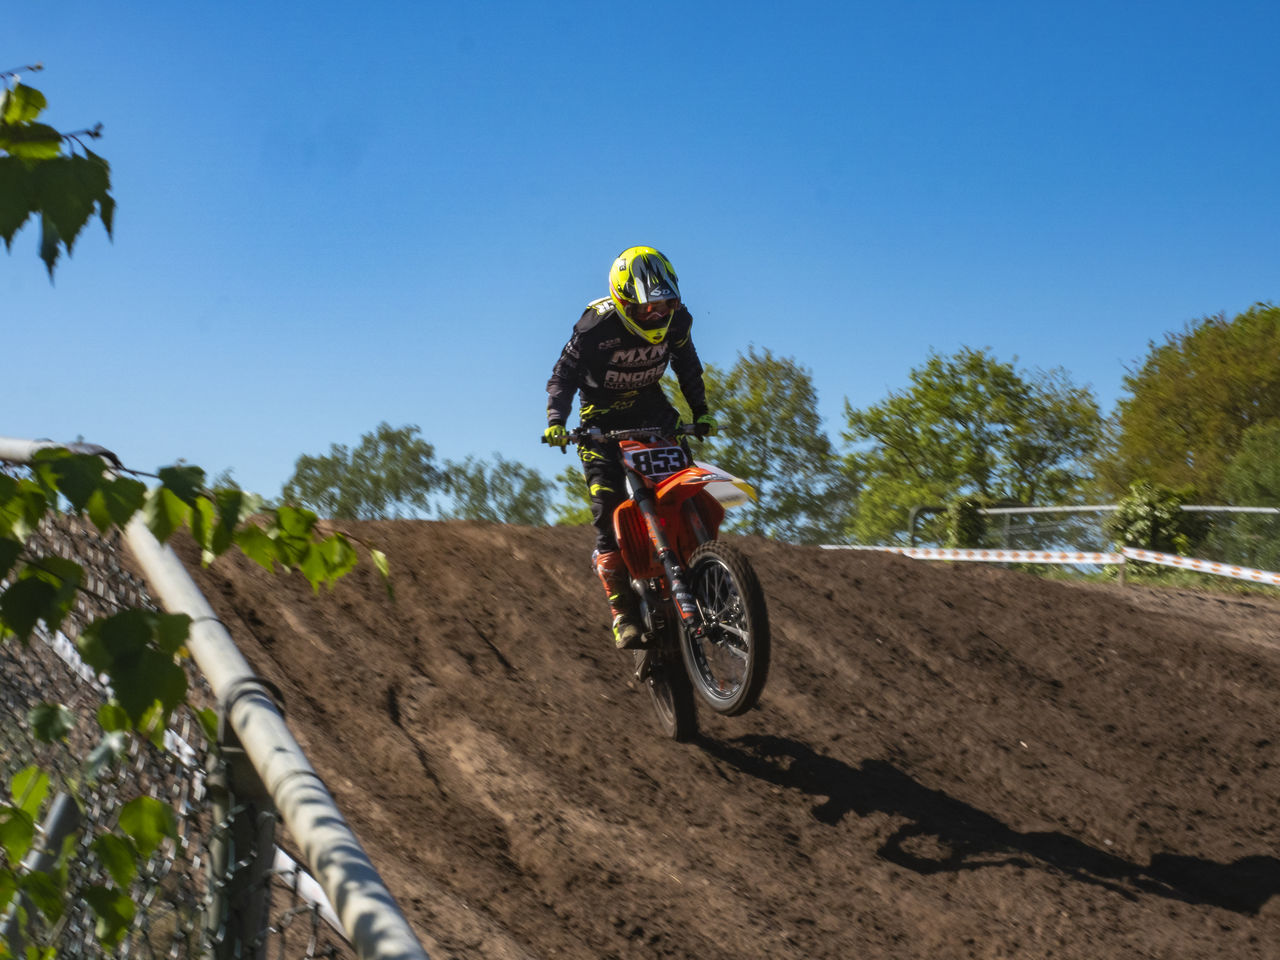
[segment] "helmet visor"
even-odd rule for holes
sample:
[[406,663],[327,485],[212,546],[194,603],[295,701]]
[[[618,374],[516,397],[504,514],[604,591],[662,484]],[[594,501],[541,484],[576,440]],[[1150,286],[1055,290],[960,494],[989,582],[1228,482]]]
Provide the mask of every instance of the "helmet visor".
[[627,305],[628,317],[641,328],[648,330],[652,330],[666,325],[680,303],[677,299],[665,299]]

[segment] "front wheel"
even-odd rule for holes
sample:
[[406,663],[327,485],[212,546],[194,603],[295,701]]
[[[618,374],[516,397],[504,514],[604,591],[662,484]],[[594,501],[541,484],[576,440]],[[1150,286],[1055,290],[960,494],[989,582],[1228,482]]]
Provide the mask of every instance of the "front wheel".
[[695,600],[701,620],[701,629],[682,628],[682,652],[687,671],[697,692],[710,708],[726,717],[743,713],[756,704],[767,679],[771,652],[770,630],[765,600],[755,572],[745,556],[721,541],[709,541],[696,548],[688,564],[687,585]]

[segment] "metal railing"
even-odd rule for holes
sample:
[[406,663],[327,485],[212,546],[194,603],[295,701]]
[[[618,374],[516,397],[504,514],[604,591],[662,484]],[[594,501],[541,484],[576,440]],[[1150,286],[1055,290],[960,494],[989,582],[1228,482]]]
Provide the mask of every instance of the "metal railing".
[[[112,827],[125,803],[144,794],[163,801],[174,810],[178,838],[164,841],[137,873],[128,892],[136,911],[116,955],[151,957],[303,957],[349,955],[382,960],[427,960],[427,955],[321,781],[285,725],[276,696],[252,671],[171,549],[159,544],[138,517],[121,533],[101,536],[95,528],[66,514],[45,520],[24,546],[29,556],[61,556],[79,563],[86,573],[73,610],[54,636],[38,631],[32,642],[0,641],[0,770],[5,788],[22,768],[37,763],[53,780],[52,791],[75,801],[57,804],[71,818],[46,816],[45,833],[71,823],[79,845],[69,859],[65,911],[54,925],[42,925],[33,910],[18,933],[15,910],[1,920],[8,943],[17,935],[69,957],[103,956],[84,894],[108,876],[92,847],[93,838]],[[139,737],[131,740],[127,757],[97,779],[85,778],[86,764],[96,746],[97,713],[111,693],[79,658],[73,641],[92,620],[134,607],[188,614],[191,619],[188,706],[178,709],[161,748]],[[51,702],[65,704],[77,719],[68,736],[55,744],[40,742],[27,720],[34,708]],[[35,451],[55,444],[0,438],[0,470],[20,476]],[[276,824],[284,825],[317,880],[313,882],[274,842]],[[218,742],[208,743],[195,709],[215,708],[220,718]],[[80,445],[80,451],[101,454],[118,467],[120,462],[102,448]],[[329,927],[336,917],[347,932],[345,939]],[[146,583],[133,573],[125,551],[145,575]],[[306,892],[318,882],[326,897]],[[43,849],[58,838],[45,835]]]
[[[1115,504],[987,507],[977,509],[978,514],[990,519],[982,542],[972,545],[980,548],[1013,550],[1073,550],[1106,551],[1114,547],[1105,529],[1105,517],[1119,509]],[[1208,505],[1181,505],[1180,510],[1201,516],[1205,529],[1197,544],[1197,554],[1214,561],[1275,569],[1280,560],[1280,507]],[[921,546],[920,517],[944,512],[944,506],[917,505],[908,514],[908,546]]]

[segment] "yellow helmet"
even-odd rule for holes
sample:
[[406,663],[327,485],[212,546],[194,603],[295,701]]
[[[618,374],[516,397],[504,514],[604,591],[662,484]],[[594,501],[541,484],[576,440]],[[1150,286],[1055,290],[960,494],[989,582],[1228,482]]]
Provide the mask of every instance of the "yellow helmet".
[[609,276],[610,295],[626,327],[651,343],[658,344],[664,340],[673,315],[680,305],[680,296],[677,275],[669,260],[654,247],[636,246],[624,250],[614,261]]

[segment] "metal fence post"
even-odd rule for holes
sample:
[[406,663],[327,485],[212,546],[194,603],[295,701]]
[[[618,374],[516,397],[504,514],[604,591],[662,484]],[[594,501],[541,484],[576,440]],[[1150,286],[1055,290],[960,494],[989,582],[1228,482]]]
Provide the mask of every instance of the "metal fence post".
[[223,704],[219,712],[218,749],[211,759],[208,785],[215,823],[210,849],[210,901],[206,924],[213,960],[236,960],[247,957],[266,959],[266,934],[270,911],[270,873],[274,864],[276,810],[270,796],[246,754],[228,718],[228,703]]
[[[65,840],[81,825],[80,809],[70,794],[60,793],[54,798],[41,827],[42,841],[32,847],[22,865],[24,874],[37,873],[51,873],[58,860]],[[25,955],[18,905],[14,903],[0,924],[0,944],[8,944],[16,957]],[[25,894],[19,893],[18,898],[28,912],[33,909]]]

